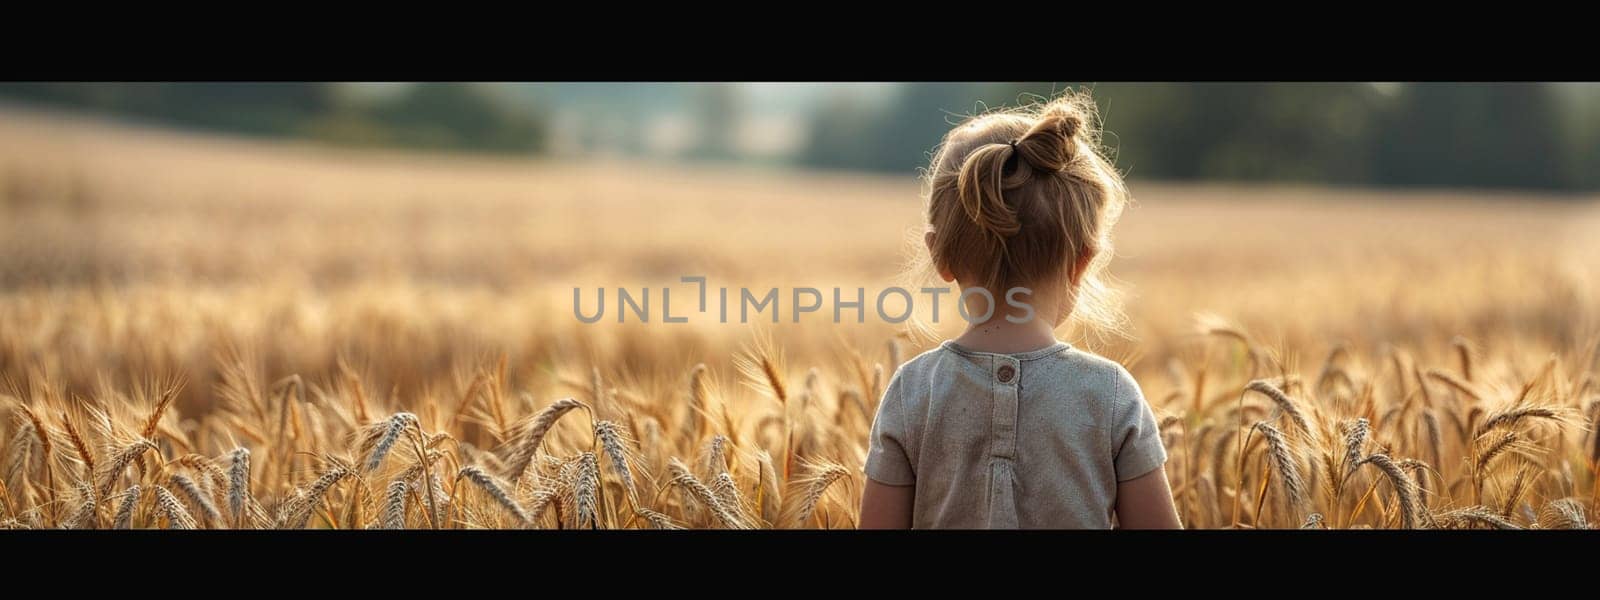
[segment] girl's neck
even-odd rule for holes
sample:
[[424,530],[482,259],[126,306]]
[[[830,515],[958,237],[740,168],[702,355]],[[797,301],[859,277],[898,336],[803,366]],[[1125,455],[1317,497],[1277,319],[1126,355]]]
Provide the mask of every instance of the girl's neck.
[[[1053,287],[1046,285],[1033,290],[1031,294],[1019,295],[1018,299],[1032,307],[1033,313],[1031,317],[1009,305],[1005,295],[991,292],[999,302],[988,320],[980,323],[969,324],[966,330],[952,342],[977,351],[1004,354],[1020,353],[1047,348],[1057,343],[1053,330],[1071,309],[1071,304],[1064,301],[1060,294],[1047,292]],[[987,301],[978,294],[965,297],[967,314],[983,314],[987,307]],[[1028,319],[1021,323],[1013,323],[1006,316]]]
[[1046,320],[1036,318],[1021,324],[1009,322],[1004,317],[998,316],[982,323],[970,324],[964,333],[953,340],[956,344],[978,351],[1004,354],[1021,353],[1045,348],[1058,343]]

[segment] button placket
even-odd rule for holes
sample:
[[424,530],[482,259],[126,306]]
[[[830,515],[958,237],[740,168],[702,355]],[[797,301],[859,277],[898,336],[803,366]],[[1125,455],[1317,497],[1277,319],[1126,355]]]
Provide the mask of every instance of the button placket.
[[1019,362],[1009,357],[1005,357],[996,364],[993,372],[995,380],[992,392],[993,399],[992,428],[993,439],[992,455],[998,458],[1013,459],[1016,445],[1015,437],[1018,411],[1018,383],[1020,379]]
[[1018,410],[1018,386],[1020,362],[1010,357],[1002,357],[994,363],[992,374],[994,381],[991,385],[992,407],[991,419],[990,476],[991,487],[989,495],[988,526],[992,528],[1014,528],[1018,526],[1014,487],[1015,483],[1014,463],[1016,456],[1016,434]]

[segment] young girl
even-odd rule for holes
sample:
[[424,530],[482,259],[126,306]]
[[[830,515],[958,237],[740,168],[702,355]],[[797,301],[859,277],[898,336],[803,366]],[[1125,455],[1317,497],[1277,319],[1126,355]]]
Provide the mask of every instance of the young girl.
[[[926,242],[933,266],[945,281],[988,290],[994,303],[979,293],[965,295],[966,313],[973,322],[993,308],[987,321],[972,323],[962,335],[901,365],[885,390],[871,433],[860,525],[865,528],[1093,528],[1180,528],[1163,466],[1167,458],[1154,417],[1136,382],[1121,365],[1056,340],[1053,332],[1072,314],[1094,320],[1115,314],[1096,275],[1111,257],[1110,231],[1126,200],[1125,186],[1111,165],[1099,155],[1092,100],[1069,94],[1031,110],[993,113],[972,119],[946,135],[931,164]],[[1008,311],[1007,297],[1033,309]]]

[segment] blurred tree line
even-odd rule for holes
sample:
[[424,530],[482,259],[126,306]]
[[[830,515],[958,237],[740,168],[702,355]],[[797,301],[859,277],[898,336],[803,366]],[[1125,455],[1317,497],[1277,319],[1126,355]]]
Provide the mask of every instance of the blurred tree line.
[[[825,86],[823,96],[798,110],[804,135],[790,158],[801,166],[905,173],[926,165],[930,150],[960,117],[1077,87],[1090,88],[1105,120],[1107,149],[1123,172],[1136,179],[1295,181],[1338,184],[1524,188],[1577,191],[1600,190],[1600,85],[1517,83],[1496,84],[1242,83],[1057,83],[923,83],[895,85],[887,100],[847,84]],[[559,84],[511,85],[452,83],[377,86],[383,93],[356,93],[370,87],[320,83],[0,83],[0,99],[26,100],[113,113],[151,121],[259,135],[299,136],[348,144],[527,153],[550,149],[552,115],[561,110],[608,118],[603,132],[626,154],[650,154],[641,137],[651,121],[672,113],[688,117],[699,141],[679,159],[752,160],[740,147],[740,126],[752,107],[736,86],[688,84]]]
[[1194,83],[1163,84],[1015,84],[925,83],[904,85],[894,103],[870,105],[842,93],[824,102],[813,115],[810,139],[800,158],[804,164],[819,167],[904,171],[926,166],[930,150],[960,117],[994,106],[1007,106],[1072,87],[1090,87],[1106,123],[1105,147],[1131,178],[1178,180],[1274,180],[1366,185],[1418,185],[1585,190],[1600,189],[1600,100],[1594,87],[1559,89],[1561,84],[1379,84],[1357,83],[1307,84]]
[[9,83],[0,83],[0,97],[110,113],[148,121],[256,135],[298,136],[354,145],[395,146],[438,149],[516,152],[538,152],[544,139],[544,124],[531,112],[514,106],[489,87],[470,83],[431,83],[406,86],[393,94],[372,97],[356,95],[336,85],[317,82],[230,83]]

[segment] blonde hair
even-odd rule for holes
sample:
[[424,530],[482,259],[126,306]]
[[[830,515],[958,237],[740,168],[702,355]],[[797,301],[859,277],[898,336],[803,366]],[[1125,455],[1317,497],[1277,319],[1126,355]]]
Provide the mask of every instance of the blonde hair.
[[[947,134],[934,153],[926,178],[928,186],[926,216],[935,234],[930,258],[933,265],[954,273],[966,285],[980,285],[998,294],[1012,287],[1060,283],[1072,318],[1106,332],[1121,332],[1123,320],[1118,295],[1101,277],[1112,256],[1111,230],[1129,199],[1124,181],[1100,150],[1098,112],[1087,93],[1070,93],[1014,109],[989,112],[969,118]],[[1080,274],[1071,272],[1086,257],[1091,257]]]

